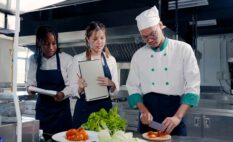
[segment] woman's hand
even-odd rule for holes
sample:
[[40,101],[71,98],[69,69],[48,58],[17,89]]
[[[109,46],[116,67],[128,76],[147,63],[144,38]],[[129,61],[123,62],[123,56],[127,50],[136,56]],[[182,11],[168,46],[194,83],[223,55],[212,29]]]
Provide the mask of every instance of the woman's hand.
[[111,89],[111,93],[112,91],[113,93],[116,88],[115,83],[111,80],[106,77],[98,77],[97,79],[98,83],[102,86],[107,86],[111,87],[110,91]]
[[168,134],[170,134],[173,130],[174,128],[180,124],[181,120],[180,118],[175,115],[172,117],[168,117],[161,123],[164,124],[165,128],[165,131],[164,132]]
[[54,100],[58,102],[62,101],[63,100],[65,95],[64,94],[63,92],[59,92],[54,96]]
[[27,90],[28,95],[34,95],[36,93],[33,91],[29,90],[30,85],[29,87],[28,85]]
[[98,83],[102,86],[112,86],[114,84],[113,81],[110,80],[106,77],[98,77],[97,79]]
[[78,93],[81,94],[83,93],[81,92],[83,92],[85,87],[87,87],[87,84],[84,79],[80,78],[78,80],[78,85],[79,89],[78,87]]

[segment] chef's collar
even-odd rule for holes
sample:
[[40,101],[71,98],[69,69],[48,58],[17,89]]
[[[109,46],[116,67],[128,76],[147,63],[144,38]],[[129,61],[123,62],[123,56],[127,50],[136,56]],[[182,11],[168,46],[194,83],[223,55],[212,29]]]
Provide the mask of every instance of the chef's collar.
[[159,46],[161,47],[155,48],[151,48],[153,51],[158,52],[163,51],[166,47],[168,43],[168,38],[166,36],[165,39],[163,43],[161,43],[163,44]]

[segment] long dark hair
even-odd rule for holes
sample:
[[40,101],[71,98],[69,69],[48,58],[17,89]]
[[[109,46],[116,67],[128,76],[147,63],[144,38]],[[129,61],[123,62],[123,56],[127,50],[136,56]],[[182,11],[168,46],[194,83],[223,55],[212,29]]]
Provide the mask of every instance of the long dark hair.
[[[99,30],[104,31],[106,37],[107,34],[105,25],[103,23],[96,21],[92,21],[86,28],[85,39],[87,48],[86,53],[87,60],[91,60],[91,50],[88,44],[88,40],[86,39],[90,39],[89,38],[93,33],[94,32],[99,31],[101,31]],[[111,55],[109,50],[105,44],[105,46],[103,50],[105,51],[107,59],[110,55]]]
[[47,38],[47,34],[50,33],[53,35],[56,41],[57,49],[56,53],[59,53],[60,51],[59,47],[58,46],[58,34],[52,27],[48,26],[40,26],[37,28],[36,35],[36,48],[34,56],[36,60],[36,63],[39,65],[41,65],[41,47],[44,42],[46,42]]

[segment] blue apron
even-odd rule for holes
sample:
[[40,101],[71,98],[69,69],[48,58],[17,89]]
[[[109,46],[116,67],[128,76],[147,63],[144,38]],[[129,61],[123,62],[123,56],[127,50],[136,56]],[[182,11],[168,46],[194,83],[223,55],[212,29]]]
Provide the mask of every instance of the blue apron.
[[[151,93],[153,92],[143,95],[143,102],[144,104],[152,115],[153,116],[153,120],[161,123],[166,117],[170,117],[174,116],[174,115],[180,106],[180,96],[172,96],[156,93]],[[172,131],[171,135],[173,135],[186,136],[187,134],[186,127],[183,121],[181,121],[181,123]],[[149,125],[143,125],[140,120],[139,125],[139,131],[140,133],[144,133],[149,131],[153,131],[153,129],[149,127],[147,126]]]
[[[109,111],[112,107],[112,103],[110,97],[110,96],[107,98],[93,101],[87,102],[85,99],[85,94],[82,95],[81,94],[79,100],[78,98],[75,107],[73,118],[73,128],[79,128],[83,123],[87,122],[88,118],[91,113],[99,111],[102,107],[103,108],[107,111]],[[103,70],[104,68],[104,73],[105,77],[109,78],[111,81],[112,77],[109,67],[108,67],[106,59],[103,53],[102,52],[102,56],[104,61]],[[108,91],[110,88],[111,87],[108,87]]]
[[[41,94],[38,94],[38,96],[36,106],[36,119],[40,120],[40,129],[43,129],[44,133],[50,134],[50,135],[63,131],[70,129],[72,125],[72,119],[70,107],[70,103],[69,98],[66,99],[60,102],[56,102],[53,97]],[[44,89],[58,91],[62,91],[65,87],[64,81],[62,76],[60,64],[60,59],[58,53],[56,54],[57,64],[57,69],[53,70],[41,70],[40,68],[40,64],[38,65],[36,74],[37,86]]]

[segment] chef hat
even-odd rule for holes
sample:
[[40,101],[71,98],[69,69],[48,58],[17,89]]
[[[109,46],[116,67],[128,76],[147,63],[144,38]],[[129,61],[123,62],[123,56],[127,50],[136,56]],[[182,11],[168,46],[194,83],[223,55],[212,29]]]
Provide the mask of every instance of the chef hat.
[[149,9],[144,11],[136,17],[137,25],[139,30],[142,30],[149,27],[157,25],[160,21],[159,12],[158,14],[158,10],[155,5],[154,7],[153,5],[153,7]]

